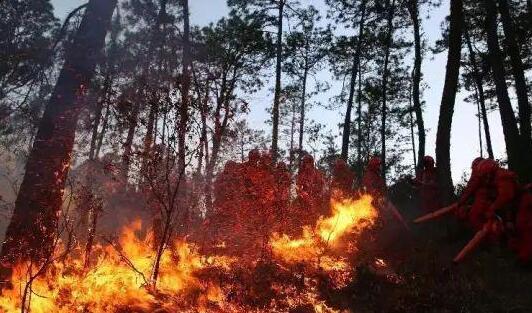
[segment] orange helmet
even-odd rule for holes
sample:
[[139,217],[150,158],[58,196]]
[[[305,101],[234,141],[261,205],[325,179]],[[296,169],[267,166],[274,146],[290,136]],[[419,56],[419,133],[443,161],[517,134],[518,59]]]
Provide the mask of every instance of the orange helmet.
[[381,161],[380,157],[375,156],[371,158],[368,163],[368,168],[374,170],[379,170],[381,166]]
[[499,166],[496,161],[495,161],[491,159],[487,159],[480,161],[477,165],[478,173],[483,177],[490,177],[496,172],[499,167]]
[[335,169],[345,169],[347,167],[347,163],[344,161],[346,160],[344,160],[340,158],[341,159],[336,159],[335,164]]
[[423,164],[424,168],[433,168],[435,164],[433,157],[429,156],[424,156],[423,159]]
[[478,164],[485,159],[481,157],[478,157],[474,159],[471,166],[472,169],[475,169]]
[[309,166],[314,166],[314,159],[310,154],[306,154],[302,159],[301,165],[302,167]]
[[252,149],[248,154],[248,161],[254,163],[258,162],[258,161],[260,158],[260,153],[258,149]]
[[228,161],[227,161],[225,165],[224,170],[229,171],[235,170],[238,166],[238,162],[237,164],[235,161],[230,160]]

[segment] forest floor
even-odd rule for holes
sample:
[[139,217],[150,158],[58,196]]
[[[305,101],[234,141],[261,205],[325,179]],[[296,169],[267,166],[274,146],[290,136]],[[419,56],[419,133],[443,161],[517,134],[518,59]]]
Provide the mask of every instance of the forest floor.
[[[378,253],[394,270],[401,281],[394,282],[374,274],[370,266],[362,264],[357,269],[357,275],[354,281],[340,292],[328,295],[329,301],[356,313],[374,312],[391,313],[444,313],[448,312],[525,313],[532,313],[532,268],[518,263],[515,257],[505,244],[483,244],[459,264],[453,264],[452,259],[473,236],[472,231],[460,224],[451,216],[422,225],[414,225],[409,233],[397,225],[385,226],[377,235]],[[410,220],[420,214],[413,202],[405,197],[392,199],[404,216]]]

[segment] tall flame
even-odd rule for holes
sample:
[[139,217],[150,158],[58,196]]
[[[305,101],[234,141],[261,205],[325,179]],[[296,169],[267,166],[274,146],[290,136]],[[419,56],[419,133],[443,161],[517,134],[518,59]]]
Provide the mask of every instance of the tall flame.
[[[54,262],[51,269],[44,275],[35,279],[31,286],[31,303],[28,312],[37,313],[53,313],[89,312],[94,313],[115,312],[126,307],[147,312],[157,302],[156,295],[147,285],[154,260],[153,245],[153,234],[149,232],[144,240],[140,240],[135,233],[141,229],[141,222],[137,221],[123,230],[120,240],[120,249],[111,245],[97,247],[100,256],[95,265],[89,271],[84,271],[82,258],[74,258],[61,262]],[[157,297],[163,295],[172,296],[197,290],[210,299],[218,299],[219,288],[212,286],[204,287],[193,274],[206,266],[228,266],[231,260],[221,257],[205,259],[198,254],[195,247],[182,241],[175,241],[173,249],[168,249],[162,254],[160,277],[157,283]],[[21,311],[23,293],[31,274],[37,271],[28,264],[16,266],[12,277],[13,289],[4,290],[0,300],[0,312],[12,313]],[[128,263],[124,262],[127,257]]]
[[331,199],[332,214],[328,217],[320,217],[314,227],[304,226],[302,237],[294,239],[285,234],[273,234],[271,242],[273,253],[278,257],[289,263],[294,263],[307,262],[310,260],[318,261],[320,266],[325,269],[333,269],[345,266],[345,263],[339,260],[334,260],[325,255],[325,251],[337,249],[343,244],[342,238],[348,234],[357,235],[367,228],[374,225],[378,214],[376,209],[372,204],[372,197],[369,195],[364,195],[358,199]]
[[[124,228],[117,244],[100,244],[94,248],[94,255],[98,257],[87,270],[79,250],[64,258],[57,258],[41,275],[34,275],[40,270],[29,264],[22,264],[14,268],[11,289],[5,289],[0,296],[0,313],[26,312],[37,313],[61,313],[84,312],[96,313],[113,312],[152,312],[156,310],[172,312],[287,312],[287,308],[295,308],[303,304],[311,305],[315,312],[337,312],[320,299],[317,281],[305,280],[303,289],[282,281],[272,283],[272,288],[278,293],[283,294],[284,300],[275,299],[268,307],[260,309],[231,301],[232,288],[239,285],[238,281],[225,281],[217,276],[208,276],[210,272],[221,273],[227,277],[235,277],[233,273],[242,268],[237,259],[224,256],[202,256],[195,245],[178,239],[163,253],[160,264],[160,272],[155,289],[150,279],[155,257],[153,252],[154,240],[153,233],[149,232],[141,240],[138,235],[142,227],[142,222],[138,221]],[[284,264],[306,263],[324,270],[347,272],[344,247],[348,242],[355,245],[359,234],[365,229],[374,225],[378,212],[372,205],[372,197],[365,195],[358,199],[337,199],[331,201],[331,216],[319,218],[314,226],[305,226],[301,238],[291,238],[285,234],[273,234],[270,239],[274,260]]]

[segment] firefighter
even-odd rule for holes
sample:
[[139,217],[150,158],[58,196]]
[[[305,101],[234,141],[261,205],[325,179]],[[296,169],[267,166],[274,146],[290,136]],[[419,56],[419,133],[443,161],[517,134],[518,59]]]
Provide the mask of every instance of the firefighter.
[[381,212],[393,217],[397,221],[403,225],[405,229],[409,230],[409,226],[395,206],[386,198],[386,185],[384,180],[381,175],[381,162],[380,158],[375,156],[370,159],[366,168],[362,182],[363,191],[369,194],[374,198],[373,203]]
[[380,199],[385,196],[386,190],[386,185],[384,180],[381,175],[381,162],[380,158],[375,156],[370,159],[366,168],[362,181],[362,186],[363,190],[371,195],[376,199]]
[[468,219],[468,213],[466,207],[467,202],[473,197],[472,211],[481,211],[483,207],[488,206],[488,192],[486,186],[482,184],[478,170],[478,164],[485,159],[484,158],[478,157],[473,160],[471,167],[471,174],[466,186],[459,199],[457,203],[457,207],[456,214],[458,218],[466,220]]
[[289,170],[287,166],[284,162],[279,162],[276,166],[274,171],[276,192],[275,193],[275,204],[276,214],[278,219],[281,223],[282,230],[284,231],[287,223],[287,216],[289,213],[290,195],[291,175]]
[[343,196],[348,197],[352,196],[355,179],[355,174],[350,168],[346,162],[342,159],[337,159],[335,162],[332,175],[332,180],[331,185],[333,193],[337,193],[341,197]]
[[528,264],[532,264],[532,184],[528,184],[524,189],[519,204],[519,208],[516,219],[516,231],[517,235],[513,245],[518,255],[519,260],[524,263]]
[[413,181],[414,185],[418,188],[421,202],[421,206],[424,212],[433,212],[441,207],[440,194],[440,189],[439,187],[437,173],[434,160],[431,156],[424,156],[422,163],[423,169],[419,173],[417,177]]
[[307,225],[315,223],[318,217],[327,213],[327,202],[325,194],[325,179],[323,173],[319,170],[315,168],[313,156],[307,154],[302,159],[296,179],[297,202],[300,209],[296,210],[301,214],[297,214],[298,224]]
[[[486,197],[487,201],[482,201],[482,205],[473,206],[469,215],[470,221],[473,227],[477,229],[489,220],[494,218],[496,213],[504,213],[503,217],[510,217],[511,209],[512,205],[515,205],[519,194],[519,187],[516,174],[509,170],[500,167],[494,160],[486,159],[478,163],[478,179],[480,180],[478,189],[483,192],[478,196]],[[479,191],[474,195],[477,197]]]

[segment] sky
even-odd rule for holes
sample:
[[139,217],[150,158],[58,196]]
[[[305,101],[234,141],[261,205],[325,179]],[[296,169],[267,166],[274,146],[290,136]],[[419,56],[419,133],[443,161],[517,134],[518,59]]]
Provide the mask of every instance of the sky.
[[[478,140],[478,121],[476,115],[476,106],[463,100],[469,94],[461,92],[457,97],[455,107],[451,137],[451,159],[453,179],[455,183],[459,181],[463,173],[469,171],[471,161],[480,154]],[[427,145],[426,150],[428,155],[434,155],[436,134],[439,110],[444,82],[446,59],[446,52],[435,55],[427,54],[423,62],[422,71],[424,76],[423,83],[427,86],[422,97],[426,104],[424,113],[425,125],[427,129]],[[191,13],[190,19],[192,24],[202,26],[216,21],[229,13],[225,0],[191,0],[189,5]],[[251,111],[248,118],[250,125],[255,128],[259,128],[269,132],[271,128],[264,123],[269,117],[265,110],[273,102],[273,93],[269,90],[274,86],[266,86],[266,89],[250,97]],[[441,25],[449,11],[448,1],[443,1],[442,5],[438,8],[430,10],[430,19],[426,19],[426,11],[423,21],[423,35],[429,45],[441,38]],[[336,133],[338,133],[338,123],[343,120],[342,113],[344,108],[334,111],[315,106],[309,114],[309,118],[326,125]],[[505,158],[505,152],[504,141],[499,113],[496,111],[489,114],[489,119],[495,158]],[[76,0],[51,0],[57,17],[63,20],[70,11],[86,1]],[[323,0],[300,0],[303,5],[313,5],[325,15],[326,7]],[[325,94],[313,100],[326,103],[333,94]],[[325,72],[320,74],[325,79],[338,86],[341,82],[332,81],[329,74]],[[333,86],[332,90],[339,90]],[[411,156],[405,159],[410,160]]]

